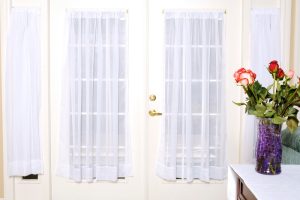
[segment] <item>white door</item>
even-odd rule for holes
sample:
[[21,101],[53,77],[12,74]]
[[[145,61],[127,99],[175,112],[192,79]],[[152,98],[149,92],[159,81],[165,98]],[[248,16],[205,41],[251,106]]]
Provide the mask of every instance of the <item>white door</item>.
[[[145,126],[146,110],[144,102],[146,91],[146,1],[122,0],[99,1],[93,0],[80,0],[76,1],[70,0],[51,0],[50,5],[50,56],[51,64],[50,68],[51,96],[51,124],[52,138],[51,142],[52,150],[51,154],[52,166],[52,200],[65,200],[69,199],[76,200],[90,200],[107,199],[111,200],[130,199],[146,199],[146,178],[145,165],[147,157],[145,155],[145,138],[146,133]],[[65,21],[66,12],[73,9],[96,10],[110,11],[121,10],[127,12],[128,36],[128,49],[129,57],[128,62],[129,74],[129,116],[130,132],[132,140],[133,164],[133,177],[120,179],[116,182],[103,181],[92,183],[78,183],[56,175],[56,168],[59,157],[59,130],[60,122],[58,121],[61,107],[60,97],[61,93],[62,67],[62,62],[65,58],[63,50],[64,41]]]
[[[237,156],[238,147],[235,142],[239,133],[238,130],[239,114],[232,104],[231,100],[236,97],[236,91],[232,90],[232,82],[231,77],[236,65],[239,63],[240,49],[240,43],[241,19],[239,11],[239,7],[241,7],[241,1],[227,0],[228,1],[218,0],[209,1],[193,0],[150,0],[149,5],[149,86],[148,95],[157,95],[156,101],[149,101],[148,106],[149,110],[155,110],[163,115],[167,107],[164,103],[166,97],[164,94],[164,77],[163,73],[166,64],[164,56],[168,53],[164,48],[166,27],[165,26],[165,15],[167,11],[180,12],[211,11],[222,11],[225,13],[224,20],[224,28],[225,40],[224,44],[225,60],[225,84],[227,99],[224,99],[227,109],[231,111],[227,118],[227,147],[227,157],[230,162],[237,162]],[[184,199],[193,200],[199,199],[208,200],[217,200],[226,199],[226,180],[222,181],[212,181],[208,183],[195,180],[191,183],[186,183],[182,181],[166,181],[156,176],[155,167],[155,162],[157,155],[162,125],[163,116],[157,116],[153,117],[148,117],[148,147],[147,151],[149,156],[149,163],[148,167],[149,179],[148,185],[149,189],[148,194],[149,200],[161,200],[165,199],[180,200]],[[170,98],[170,101],[175,100]],[[167,104],[172,102],[165,102]]]

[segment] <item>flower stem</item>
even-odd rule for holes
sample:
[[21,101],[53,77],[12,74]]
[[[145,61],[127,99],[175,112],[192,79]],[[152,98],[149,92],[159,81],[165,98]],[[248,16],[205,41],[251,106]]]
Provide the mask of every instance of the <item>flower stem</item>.
[[276,90],[277,84],[275,83],[277,83],[274,72],[272,75],[274,80],[273,85],[273,95],[274,95]]

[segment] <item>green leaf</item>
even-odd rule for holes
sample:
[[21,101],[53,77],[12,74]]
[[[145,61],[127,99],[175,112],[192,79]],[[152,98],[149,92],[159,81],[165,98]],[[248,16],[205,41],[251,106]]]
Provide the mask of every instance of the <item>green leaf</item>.
[[270,102],[272,103],[267,103],[266,105],[268,110],[273,109],[274,105],[274,102]]
[[263,98],[265,98],[267,96],[268,92],[269,91],[265,88],[263,88],[262,90],[262,94],[261,92]]
[[271,97],[273,101],[277,98],[276,97],[275,94],[272,94]]
[[299,88],[298,86],[297,91],[298,96],[300,96],[300,86]]
[[265,106],[261,104],[257,104],[255,107],[255,109],[259,112],[263,112],[263,114],[266,110],[267,109],[266,106]]
[[276,117],[272,118],[272,123],[277,124],[281,124],[286,121],[284,118],[278,116],[274,116]]
[[292,115],[297,113],[297,109],[293,108],[294,107],[289,107],[288,110],[287,115]]
[[253,85],[253,89],[255,90],[259,90],[262,86],[258,81],[255,81]]
[[266,88],[262,87],[263,88],[259,89],[258,93],[262,100],[263,98],[263,101],[266,97],[268,93],[268,90]]
[[286,123],[287,123],[287,126],[290,132],[293,133],[294,133],[298,126],[299,121],[298,120],[296,117],[289,117]]
[[267,110],[264,114],[265,117],[270,118],[276,113],[275,110]]
[[248,114],[251,115],[256,115],[254,114],[255,110],[251,109],[249,109]]
[[246,104],[244,103],[240,103],[232,101],[234,104],[240,106],[245,105],[246,107]]
[[257,117],[264,117],[264,112],[262,111],[253,111],[253,115],[255,115]]

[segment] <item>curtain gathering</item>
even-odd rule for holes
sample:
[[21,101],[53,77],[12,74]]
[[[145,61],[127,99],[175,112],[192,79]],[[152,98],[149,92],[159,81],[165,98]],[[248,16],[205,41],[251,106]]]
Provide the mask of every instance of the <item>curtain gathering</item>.
[[62,121],[60,153],[60,158],[58,168],[58,174],[62,176],[70,178],[76,181],[82,181],[105,180],[114,181],[121,177],[132,176],[130,142],[128,127],[128,94],[127,57],[127,28],[126,12],[120,12],[69,11],[67,15],[68,38],[67,43],[68,49],[66,67],[64,74],[64,92],[62,113],[61,117]]
[[[266,69],[268,65],[271,60],[277,60],[280,64],[281,57],[280,42],[281,44],[280,27],[280,9],[252,9],[251,14],[251,33],[250,37],[251,43],[251,69],[257,74],[257,78],[263,86],[267,86],[272,84],[272,77]],[[255,149],[257,133],[257,121],[255,117],[250,115],[245,115],[244,125],[244,129],[242,137],[241,154],[242,162],[247,163],[253,163],[255,160]]]
[[226,176],[225,149],[226,127],[225,129],[224,88],[224,77],[223,40],[224,24],[222,12],[213,12],[209,13],[203,12],[170,12],[165,12],[165,109],[163,133],[161,137],[159,153],[157,163],[157,174],[162,178],[169,180],[184,179],[189,182],[196,178],[205,181],[212,179],[224,179]]
[[11,176],[25,176],[29,174],[38,174],[42,173],[42,163],[40,143],[39,117],[40,105],[40,70],[41,66],[40,27],[40,14],[38,9],[12,8],[11,13],[7,42],[6,64],[5,73],[5,129],[7,137],[8,167],[8,174]]

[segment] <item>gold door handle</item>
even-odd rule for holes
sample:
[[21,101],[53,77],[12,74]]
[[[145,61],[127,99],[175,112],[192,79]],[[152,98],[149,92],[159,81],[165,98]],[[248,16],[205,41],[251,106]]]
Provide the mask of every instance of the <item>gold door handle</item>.
[[157,112],[154,108],[153,110],[149,110],[149,112],[148,112],[150,116],[154,117],[155,116],[160,116],[163,114],[159,112]]

